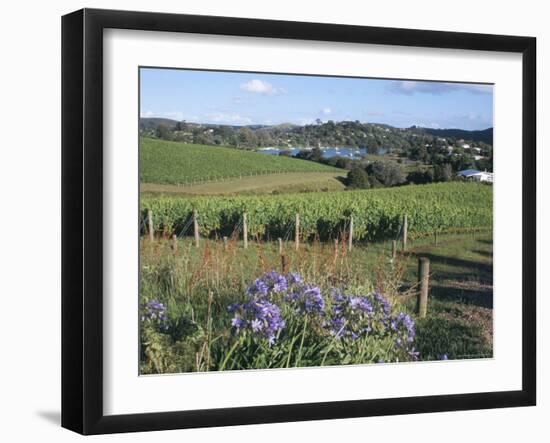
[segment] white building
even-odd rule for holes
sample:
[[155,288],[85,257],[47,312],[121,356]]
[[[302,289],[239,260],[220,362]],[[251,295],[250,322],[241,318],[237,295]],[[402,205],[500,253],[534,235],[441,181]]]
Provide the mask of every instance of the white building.
[[458,171],[457,175],[471,180],[483,182],[493,183],[494,176],[493,172],[481,171],[473,169],[467,169],[469,170]]

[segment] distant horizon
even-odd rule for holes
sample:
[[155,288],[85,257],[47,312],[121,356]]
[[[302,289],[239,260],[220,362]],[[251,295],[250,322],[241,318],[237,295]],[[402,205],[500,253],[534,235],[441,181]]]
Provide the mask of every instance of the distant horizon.
[[[302,125],[295,123],[285,122],[274,124],[241,124],[219,123],[214,123],[183,120],[179,120],[172,118],[153,115],[151,116],[140,116],[140,119],[159,119],[172,121],[176,123],[181,123],[202,125],[217,126],[246,127],[256,126],[265,127],[271,127],[288,125],[297,126],[316,125],[315,122]],[[481,129],[469,129],[458,127],[441,127],[437,128],[420,126],[416,125],[402,127],[374,121],[359,121],[360,124],[379,125],[392,127],[398,129],[411,129],[415,127],[419,129],[442,130],[442,131],[449,130],[456,130],[472,132],[481,132],[495,128],[491,126]],[[346,122],[355,122],[355,120],[332,120],[335,124]],[[321,122],[325,125],[329,120]]]
[[140,118],[162,118],[199,124],[242,126],[273,126],[288,124],[302,126],[320,121],[359,121],[365,124],[379,124],[404,129],[414,126],[430,129],[486,130],[493,127],[493,85],[485,84],[430,81],[396,80],[387,79],[236,72],[154,68],[140,68]]

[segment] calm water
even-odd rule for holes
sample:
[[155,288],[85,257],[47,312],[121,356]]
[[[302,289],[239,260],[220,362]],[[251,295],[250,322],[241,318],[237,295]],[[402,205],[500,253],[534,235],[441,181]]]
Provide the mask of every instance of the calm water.
[[[338,156],[353,159],[355,160],[363,158],[367,153],[367,148],[330,148],[321,148],[322,153],[324,158],[329,158]],[[256,151],[258,152],[270,155],[279,155],[283,149],[275,148],[261,148]],[[296,155],[303,149],[299,148],[291,148],[287,150],[289,150],[292,156]],[[384,154],[388,151],[382,147],[379,151],[380,156]]]

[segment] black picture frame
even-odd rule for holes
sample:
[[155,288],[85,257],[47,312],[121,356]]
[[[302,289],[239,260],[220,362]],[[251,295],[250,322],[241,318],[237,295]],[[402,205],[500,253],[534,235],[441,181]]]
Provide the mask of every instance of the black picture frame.
[[[536,38],[525,37],[371,27],[173,14],[83,9],[64,16],[62,20],[62,426],[83,434],[95,434],[326,419],[525,406],[536,405],[536,104]],[[106,416],[103,412],[103,322],[102,277],[103,257],[103,183],[102,119],[103,31],[109,28],[308,40],[508,52],[521,54],[523,67],[522,152],[523,240],[522,277],[522,390],[493,392],[299,404],[275,405]]]

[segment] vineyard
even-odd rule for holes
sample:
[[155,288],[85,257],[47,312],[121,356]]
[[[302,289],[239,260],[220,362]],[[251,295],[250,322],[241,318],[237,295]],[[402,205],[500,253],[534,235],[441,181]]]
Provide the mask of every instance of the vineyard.
[[144,228],[148,210],[154,214],[156,231],[160,234],[189,235],[193,211],[197,211],[198,222],[201,235],[207,237],[232,235],[240,223],[243,213],[247,213],[248,229],[251,236],[267,238],[285,237],[293,229],[296,214],[300,214],[300,229],[302,238],[316,237],[322,240],[337,237],[346,227],[353,216],[355,239],[371,241],[396,237],[400,233],[402,217],[406,214],[409,218],[409,234],[410,238],[436,233],[468,231],[492,226],[492,187],[477,183],[452,182],[436,184],[418,185],[363,191],[349,191],[303,194],[227,197],[141,197],[142,224]]
[[140,183],[147,183],[185,185],[230,178],[237,178],[249,176],[298,172],[341,172],[344,177],[346,171],[313,162],[286,157],[265,155],[260,153],[221,147],[179,143],[142,137],[140,141]]

